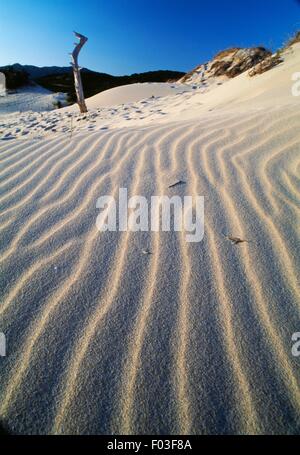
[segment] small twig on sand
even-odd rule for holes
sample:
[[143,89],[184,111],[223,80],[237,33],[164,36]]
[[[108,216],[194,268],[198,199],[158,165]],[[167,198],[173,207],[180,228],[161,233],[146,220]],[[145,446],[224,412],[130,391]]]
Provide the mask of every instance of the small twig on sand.
[[142,252],[144,255],[151,255],[152,253],[147,249],[143,249]]
[[73,130],[73,116],[71,116],[71,120],[70,121],[71,125],[71,129],[70,140],[72,140]]
[[225,239],[226,238],[230,241],[235,245],[237,245],[243,243],[249,243],[249,241],[244,239],[242,239],[238,237],[229,236],[225,235]]
[[168,188],[172,188],[177,186],[186,184],[186,182],[180,180],[176,182],[168,187]]

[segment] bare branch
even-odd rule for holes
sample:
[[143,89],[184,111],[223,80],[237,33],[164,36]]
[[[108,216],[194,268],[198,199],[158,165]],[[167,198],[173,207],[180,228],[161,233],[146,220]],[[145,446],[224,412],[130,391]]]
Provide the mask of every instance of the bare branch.
[[82,84],[80,70],[83,69],[79,67],[78,61],[78,57],[80,52],[82,48],[88,40],[88,38],[74,31],[75,36],[79,39],[79,43],[75,43],[75,48],[71,54],[72,58],[72,62],[71,64],[73,68],[74,74],[75,87],[77,98],[77,100],[81,113],[86,113],[87,111]]

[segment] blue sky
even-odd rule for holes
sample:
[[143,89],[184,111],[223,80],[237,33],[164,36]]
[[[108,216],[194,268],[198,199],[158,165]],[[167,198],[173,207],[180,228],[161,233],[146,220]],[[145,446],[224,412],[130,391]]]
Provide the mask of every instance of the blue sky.
[[67,66],[69,62],[68,54],[73,48],[72,30],[88,35],[89,40],[81,55],[80,65],[99,71],[118,75],[160,69],[169,69],[187,71],[210,58],[219,51],[230,46],[246,46],[263,45],[276,49],[295,31],[300,28],[300,2],[295,0],[203,0],[27,0],[0,0],[0,65],[18,63],[42,66],[55,65]]

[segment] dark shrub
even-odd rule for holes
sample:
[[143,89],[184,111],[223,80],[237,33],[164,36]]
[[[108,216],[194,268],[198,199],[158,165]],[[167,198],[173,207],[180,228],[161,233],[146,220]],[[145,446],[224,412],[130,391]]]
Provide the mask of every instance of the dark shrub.
[[23,86],[27,84],[28,84],[28,74],[24,71],[19,71],[12,69],[14,68],[10,66],[3,69],[1,69],[1,72],[5,74],[6,80],[6,88],[9,89],[15,89]]

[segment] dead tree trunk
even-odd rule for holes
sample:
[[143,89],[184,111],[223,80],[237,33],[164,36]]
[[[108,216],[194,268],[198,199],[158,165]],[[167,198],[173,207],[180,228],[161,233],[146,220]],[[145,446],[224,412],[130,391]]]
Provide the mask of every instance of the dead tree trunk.
[[83,89],[80,70],[81,70],[78,63],[78,57],[81,50],[84,45],[88,40],[88,38],[78,33],[74,32],[75,36],[79,39],[79,43],[75,43],[75,48],[71,55],[72,57],[72,64],[74,75],[75,89],[77,98],[77,102],[79,106],[81,113],[86,113],[87,111]]

